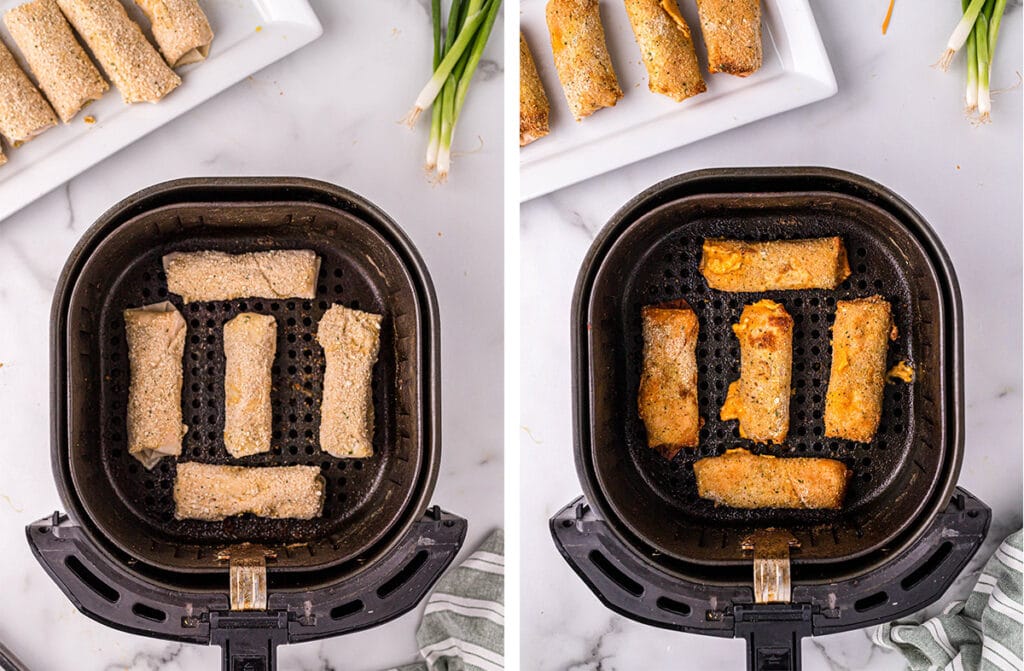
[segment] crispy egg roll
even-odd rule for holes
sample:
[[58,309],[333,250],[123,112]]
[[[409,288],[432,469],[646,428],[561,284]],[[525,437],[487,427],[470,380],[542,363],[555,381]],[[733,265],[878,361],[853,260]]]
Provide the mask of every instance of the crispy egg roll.
[[208,55],[214,35],[208,19],[196,0],[134,0],[150,20],[153,36],[167,63],[173,68],[204,60]]
[[170,292],[181,296],[185,303],[204,301],[230,300],[240,298],[301,298],[314,299],[321,258],[311,250],[271,250],[271,251],[236,254],[213,251],[204,251],[188,253],[175,252],[163,256],[163,264]]
[[57,124],[57,117],[44,97],[21,68],[9,50],[0,41],[0,133],[14,146],[24,143]]
[[119,91],[125,103],[150,102],[154,104],[180,85],[181,80],[147,40],[138,24],[131,20],[119,0],[57,0],[59,7],[89,48],[107,75]]
[[130,372],[129,396],[127,410],[127,430],[129,453],[150,470],[163,456],[176,456],[181,453],[182,439],[187,430],[182,418],[181,395],[183,380],[183,359],[187,324],[179,311],[169,302],[166,301],[124,311]]
[[279,519],[287,518],[308,519],[320,516],[324,504],[325,482],[318,467],[304,465],[254,468],[179,461],[174,484],[175,518],[180,519],[195,519],[207,521],[219,521],[232,516],[250,513],[260,517]]
[[711,73],[721,72],[742,77],[748,76],[760,68],[762,61],[762,45],[760,11],[760,0],[697,0],[698,11],[703,35],[708,55],[708,68]]
[[614,106],[623,95],[616,76],[607,47],[598,0],[549,0],[546,9],[546,17],[555,65],[569,108],[575,119],[579,121],[602,108]]
[[54,0],[33,0],[5,13],[4,22],[53,108],[64,123],[68,123],[85,105],[102,97],[109,86],[76,39],[67,21]]
[[348,308],[342,305],[333,305],[323,316],[318,326],[317,339],[325,354],[325,367],[321,413],[320,444],[323,451],[340,458],[365,458],[373,455],[374,410],[371,385],[372,373],[379,351],[382,316]]
[[536,66],[525,37],[520,30],[520,146],[524,146],[547,135],[550,130],[549,123],[550,105]]
[[689,26],[680,12],[677,0],[626,0],[625,5],[649,78],[649,90],[679,101],[706,91],[706,86],[700,71]]
[[720,415],[721,420],[739,419],[739,436],[761,443],[782,443],[787,436],[789,425],[789,403],[791,391],[793,320],[782,305],[770,300],[762,300],[744,307],[739,323],[732,326],[740,345],[741,370],[739,379],[730,384]]
[[825,436],[869,443],[873,440],[880,421],[886,376],[886,364],[888,341],[895,334],[889,302],[877,295],[867,298],[837,302],[835,320],[832,330],[832,362],[824,416]]
[[647,431],[648,445],[670,460],[683,447],[698,447],[701,422],[698,409],[696,348],[699,328],[697,316],[686,302],[681,300],[642,308],[643,352],[643,366],[638,399],[639,412]]
[[271,446],[272,421],[271,392],[271,372],[276,352],[277,322],[272,316],[243,312],[223,325],[223,336],[225,359],[225,425],[223,435],[226,449],[232,456],[237,458],[268,451]]
[[699,496],[729,507],[747,509],[772,508],[808,509],[838,509],[842,506],[851,473],[842,462],[823,458],[779,458],[769,455],[755,455],[744,449],[730,449],[720,456],[700,459],[693,464]]
[[711,288],[729,292],[760,292],[773,290],[834,289],[850,275],[846,251],[842,239],[838,237],[760,242],[733,240],[709,239],[704,241],[700,269]]

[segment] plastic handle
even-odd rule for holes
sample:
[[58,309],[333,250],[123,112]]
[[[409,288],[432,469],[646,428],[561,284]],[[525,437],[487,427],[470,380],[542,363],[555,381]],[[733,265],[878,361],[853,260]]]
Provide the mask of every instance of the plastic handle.
[[747,643],[747,671],[798,671],[801,667],[801,639],[812,634],[812,607],[807,604],[747,604],[734,606],[734,616],[737,636],[745,639]]
[[236,642],[226,641],[222,643],[222,670],[227,671],[275,671],[277,666],[276,659],[276,644],[270,640],[262,641],[263,645],[258,641],[243,639]]

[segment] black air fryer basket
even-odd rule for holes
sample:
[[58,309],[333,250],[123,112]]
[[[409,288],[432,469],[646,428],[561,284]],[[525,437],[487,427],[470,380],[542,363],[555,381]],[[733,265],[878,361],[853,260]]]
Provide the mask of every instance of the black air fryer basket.
[[[580,272],[574,296],[572,322],[575,458],[584,495],[550,520],[555,542],[564,557],[608,608],[650,625],[709,635],[747,638],[748,668],[767,671],[799,669],[800,638],[866,627],[916,611],[937,600],[974,554],[988,529],[990,509],[956,485],[963,451],[962,318],[958,284],[947,254],[920,215],[887,188],[853,174],[820,168],[706,170],[671,178],[641,193],[618,212],[593,243]],[[837,300],[877,294],[891,301],[900,337],[889,348],[890,365],[905,359],[916,369],[913,384],[887,384],[880,430],[871,444],[824,438],[822,418],[831,357],[830,330]],[[697,450],[684,449],[670,461],[648,447],[636,404],[642,361],[641,306],[684,297],[699,316],[698,402],[704,422]],[[784,447],[756,445],[740,439],[735,424],[718,419],[728,385],[738,374],[739,348],[731,329],[744,305],[766,297],[781,302],[795,319],[790,434]],[[838,458],[854,472],[842,510],[740,510],[718,506],[697,496],[692,462],[741,446],[760,454]],[[709,289],[698,269],[703,239],[720,237],[763,240],[835,236],[844,238],[853,274],[838,289],[732,294]],[[762,598],[762,587],[782,587],[782,598]]]
[[[44,568],[82,612],[114,628],[157,638],[223,646],[224,669],[274,669],[276,645],[349,633],[388,621],[415,607],[458,552],[465,534],[466,521],[429,505],[440,461],[439,334],[436,300],[428,273],[413,245],[389,217],[359,196],[332,185],[303,179],[185,179],[152,187],[126,199],[104,214],[74,249],[57,286],[52,313],[52,466],[67,515],[56,513],[27,527],[29,544]],[[250,465],[306,464],[320,467],[327,484],[323,515],[313,520],[269,520],[247,515],[216,523],[175,519],[172,493],[176,461],[166,457],[148,472],[127,451],[125,421],[129,375],[122,310],[164,300],[174,302],[188,323],[182,401],[186,432],[181,460]],[[333,302],[382,314],[381,350],[372,381],[375,413],[374,457],[358,460],[336,459],[320,451],[317,442],[324,354],[315,341],[316,323]],[[183,305],[178,296],[168,295],[160,258],[168,252],[214,249],[234,253],[284,248],[314,249],[322,259],[316,299],[247,299]],[[274,315],[278,324],[277,354],[273,371],[273,447],[271,452],[233,461],[223,447],[223,324],[244,310]],[[250,593],[228,589],[231,583],[263,585]]]

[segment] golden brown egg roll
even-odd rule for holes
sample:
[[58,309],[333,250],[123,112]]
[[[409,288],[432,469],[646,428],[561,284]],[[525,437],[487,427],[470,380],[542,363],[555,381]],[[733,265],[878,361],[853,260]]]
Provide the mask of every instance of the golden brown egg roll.
[[697,59],[690,29],[680,12],[677,0],[625,0],[625,6],[648,73],[650,90],[679,101],[706,91],[706,87]]
[[772,508],[807,509],[838,509],[842,506],[851,473],[842,462],[823,458],[779,458],[769,455],[755,455],[744,449],[729,449],[723,456],[703,458],[693,464],[699,496],[729,507],[747,509]]
[[323,451],[340,458],[365,458],[373,455],[374,412],[371,383],[373,370],[379,351],[382,316],[348,308],[342,305],[333,305],[323,316],[318,326],[317,339],[325,354],[325,367],[321,413],[320,446]]
[[782,443],[787,436],[789,425],[789,403],[791,391],[793,320],[782,305],[770,300],[761,300],[754,304],[745,306],[739,322],[732,327],[740,343],[741,370],[739,379],[730,384],[720,415],[721,420],[738,419],[740,436],[761,443]]
[[181,296],[184,302],[231,300],[239,298],[315,298],[320,259],[312,250],[270,250],[272,251],[235,254],[212,251],[185,253],[176,252],[165,255],[162,260],[170,292]]
[[642,308],[643,350],[643,366],[638,399],[639,413],[646,427],[648,444],[670,460],[682,447],[698,447],[701,422],[698,409],[696,348],[699,328],[697,316],[686,302],[681,300]]
[[223,435],[226,449],[234,457],[238,458],[270,450],[272,429],[271,372],[276,352],[276,320],[271,316],[252,313],[242,313],[223,325],[223,339],[226,362],[225,373],[225,423]]
[[250,513],[260,517],[279,519],[310,519],[321,515],[324,500],[325,482],[318,467],[301,465],[257,468],[189,462],[179,462],[174,483],[175,517],[179,519],[195,519],[207,521],[219,521],[232,516]]
[[524,35],[520,31],[520,146],[524,146],[549,134],[549,119],[550,107],[548,99],[531,53]]
[[556,69],[570,110],[577,122],[602,108],[614,106],[623,96],[607,48],[604,30],[601,20],[598,0],[549,0],[545,11]]
[[703,35],[708,55],[708,68],[711,73],[721,72],[743,77],[748,76],[760,68],[762,61],[762,45],[760,11],[760,0],[697,0],[698,11]]
[[208,55],[214,35],[208,19],[196,0],[134,0],[151,22],[151,29],[156,42],[167,63],[173,68],[204,60]]
[[157,51],[147,40],[138,24],[131,20],[119,0],[57,0],[59,7],[89,48],[105,72],[120,92],[125,103],[157,102],[181,84],[181,78],[171,70]]
[[0,41],[0,133],[14,146],[24,143],[57,124],[57,117],[48,103],[18,64],[14,57],[4,44]]
[[880,421],[885,382],[888,342],[894,334],[890,303],[877,295],[872,297],[838,302],[832,333],[832,362],[824,416],[825,436],[868,443],[873,440]]
[[183,360],[186,332],[186,322],[178,310],[168,301],[124,311],[130,370],[129,396],[127,410],[127,432],[129,453],[150,470],[163,456],[176,456],[181,453],[182,439],[187,430],[182,418],[181,395],[183,380]]
[[851,274],[842,238],[830,237],[817,239],[791,240],[778,240],[766,242],[752,242],[736,240],[708,239],[703,242],[700,270],[711,288],[729,292],[760,292],[774,290],[834,289]]
[[87,103],[100,99],[109,87],[74,36],[70,26],[54,0],[34,0],[6,12],[3,20],[44,93],[62,121],[67,124]]

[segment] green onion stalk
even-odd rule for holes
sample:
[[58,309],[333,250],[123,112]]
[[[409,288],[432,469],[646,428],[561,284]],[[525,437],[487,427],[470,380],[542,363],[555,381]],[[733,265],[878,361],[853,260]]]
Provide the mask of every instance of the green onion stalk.
[[[969,34],[966,42],[967,74],[967,83],[965,93],[965,112],[969,115],[973,113],[977,108],[978,92],[978,66],[975,35],[974,29]],[[968,7],[970,0],[962,0],[962,5],[964,12]]]
[[987,14],[981,13],[978,17],[974,29],[976,45],[977,59],[978,94],[977,106],[978,114],[978,123],[986,123],[990,122],[991,106],[991,101],[989,83],[990,57],[989,48],[989,24]]
[[942,70],[947,71],[956,52],[966,43],[985,4],[987,0],[972,0],[964,11],[960,21],[957,25],[947,42],[946,49],[940,59],[936,62],[935,66]]
[[[440,63],[444,53],[442,46],[441,29],[441,7],[440,0],[431,0],[431,11],[433,35],[433,53],[432,68],[436,69]],[[437,106],[432,106],[430,138],[426,156],[425,166],[428,171],[433,169],[436,164],[436,159],[440,138],[440,126],[441,114]]]

